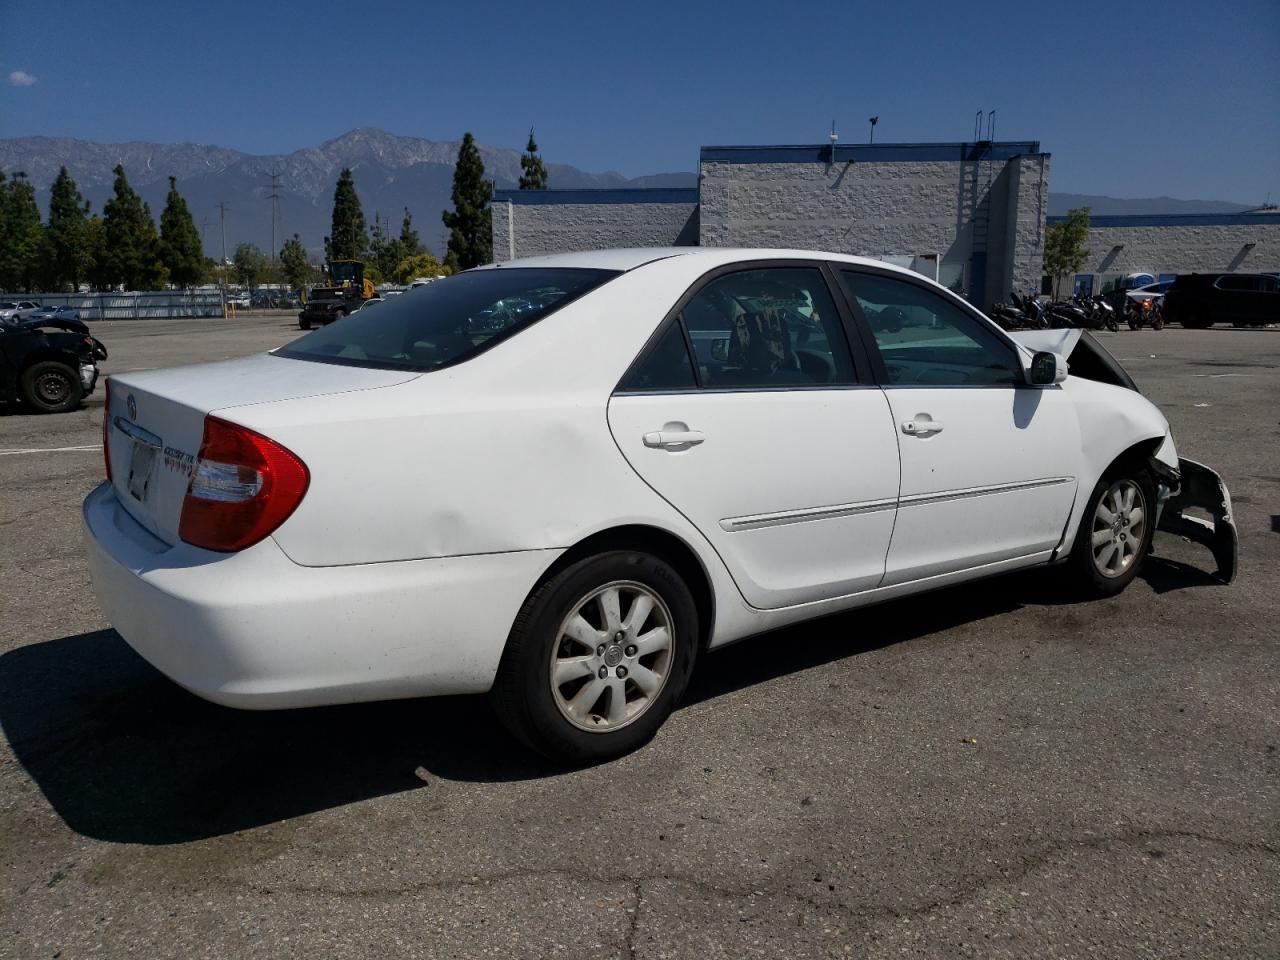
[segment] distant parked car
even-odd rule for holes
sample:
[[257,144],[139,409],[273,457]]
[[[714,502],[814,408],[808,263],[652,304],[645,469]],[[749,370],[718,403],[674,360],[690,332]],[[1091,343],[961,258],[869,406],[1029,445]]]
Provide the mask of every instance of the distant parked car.
[[383,303],[384,299],[381,297],[375,297],[363,302],[353,310],[351,312],[352,315],[370,309],[374,306]]
[[1144,300],[1160,301],[1173,283],[1173,279],[1148,284],[1126,292],[1126,297],[1140,302]]
[[81,321],[80,310],[67,306],[59,305],[43,307],[31,315],[29,319],[40,320],[58,320]]
[[27,300],[22,301],[10,301],[0,302],[0,320],[24,320],[43,309],[38,302]]
[[1269,274],[1220,273],[1179,275],[1165,294],[1163,307],[1166,320],[1179,322],[1185,327],[1201,329],[1223,321],[1242,326],[1259,326],[1271,323],[1280,323],[1280,280]]

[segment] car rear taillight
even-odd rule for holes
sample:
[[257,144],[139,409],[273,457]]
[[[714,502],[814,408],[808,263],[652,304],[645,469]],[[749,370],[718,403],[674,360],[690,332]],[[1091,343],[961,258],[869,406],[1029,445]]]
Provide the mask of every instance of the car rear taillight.
[[111,400],[111,384],[109,376],[104,383],[105,400],[103,422],[102,442],[103,450],[105,473],[108,482],[112,481],[112,472],[109,442],[111,430],[111,414],[110,410]]
[[270,439],[244,427],[206,415],[202,442],[183,504],[179,526],[180,539],[198,547],[225,552],[241,550],[261,541],[278,528],[298,506],[309,486],[309,472],[303,462],[291,452]]

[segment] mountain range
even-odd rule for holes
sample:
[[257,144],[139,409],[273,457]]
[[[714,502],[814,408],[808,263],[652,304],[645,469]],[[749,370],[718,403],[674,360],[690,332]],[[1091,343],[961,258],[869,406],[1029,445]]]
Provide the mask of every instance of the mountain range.
[[[350,166],[367,220],[380,216],[393,234],[399,232],[404,208],[409,207],[423,243],[439,256],[445,243],[440,213],[451,206],[452,177],[460,141],[432,141],[364,127],[312,147],[281,155],[253,155],[216,145],[136,143],[106,144],[67,138],[36,137],[0,139],[0,171],[25,171],[35,188],[42,212],[47,213],[49,186],[64,165],[96,213],[111,196],[115,164],[123,165],[131,185],[149,205],[157,222],[165,201],[169,176],[174,176],[201,232],[207,254],[218,257],[223,246],[220,204],[225,202],[225,231],[228,256],[239,242],[251,242],[268,251],[272,245],[272,173],[278,174],[276,247],[296,231],[308,249],[319,254],[330,227],[334,187],[341,169]],[[549,186],[563,188],[686,187],[696,184],[696,173],[674,173],[628,178],[616,172],[590,173],[566,164],[547,163]],[[479,146],[487,174],[499,188],[515,188],[519,182],[521,150]]]
[[[25,171],[35,187],[42,211],[47,211],[49,185],[64,164],[96,213],[111,195],[114,165],[122,163],[134,189],[148,202],[157,221],[164,204],[170,175],[176,177],[203,237],[207,254],[217,257],[222,251],[224,215],[227,254],[240,242],[251,242],[266,250],[272,247],[272,174],[276,175],[277,212],[276,247],[295,231],[308,249],[318,254],[329,231],[334,184],[342,167],[351,167],[366,218],[382,217],[391,232],[398,232],[404,207],[409,207],[424,245],[440,256],[445,241],[439,213],[451,205],[452,176],[459,143],[403,136],[363,127],[310,148],[279,155],[253,155],[216,145],[135,143],[105,144],[69,138],[35,137],[0,139],[0,171]],[[1128,199],[1051,192],[1048,205],[1051,216],[1086,204],[1096,214],[1232,212],[1248,208],[1243,204],[1166,198]],[[628,178],[616,172],[591,173],[567,164],[548,163],[549,187],[560,188],[694,187],[698,179],[693,171]],[[500,189],[517,186],[521,151],[480,145],[486,172]]]

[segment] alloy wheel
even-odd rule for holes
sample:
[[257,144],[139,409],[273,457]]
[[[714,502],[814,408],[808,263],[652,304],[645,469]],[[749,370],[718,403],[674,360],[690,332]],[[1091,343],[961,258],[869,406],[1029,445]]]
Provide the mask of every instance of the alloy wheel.
[[613,581],[579,599],[561,625],[552,649],[549,678],[555,702],[561,714],[573,725],[589,732],[612,732],[637,720],[657,699],[670,676],[675,640],[672,615],[663,599],[648,586],[634,581]]
[[1115,578],[1123,575],[1136,561],[1144,543],[1147,520],[1146,500],[1141,487],[1132,479],[1119,479],[1104,492],[1095,510],[1091,528],[1091,546],[1094,565],[1098,573],[1107,578]]

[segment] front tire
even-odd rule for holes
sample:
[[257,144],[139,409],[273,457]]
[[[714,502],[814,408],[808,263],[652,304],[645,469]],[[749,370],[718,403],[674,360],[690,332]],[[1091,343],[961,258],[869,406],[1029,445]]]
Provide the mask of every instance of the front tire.
[[640,551],[619,550],[581,560],[552,577],[533,592],[515,619],[490,698],[503,724],[516,738],[553,761],[577,765],[599,762],[628,753],[647,742],[671,713],[689,682],[698,647],[698,617],[693,595],[676,570],[663,559]]
[[76,371],[67,365],[56,361],[43,361],[34,364],[24,370],[20,378],[19,387],[21,397],[28,406],[42,413],[61,413],[77,409],[83,397],[83,388]]
[[1067,567],[1074,592],[1085,597],[1099,598],[1117,595],[1136,577],[1150,551],[1156,520],[1156,488],[1150,474],[1145,468],[1130,465],[1111,469],[1096,485],[1084,512]]

